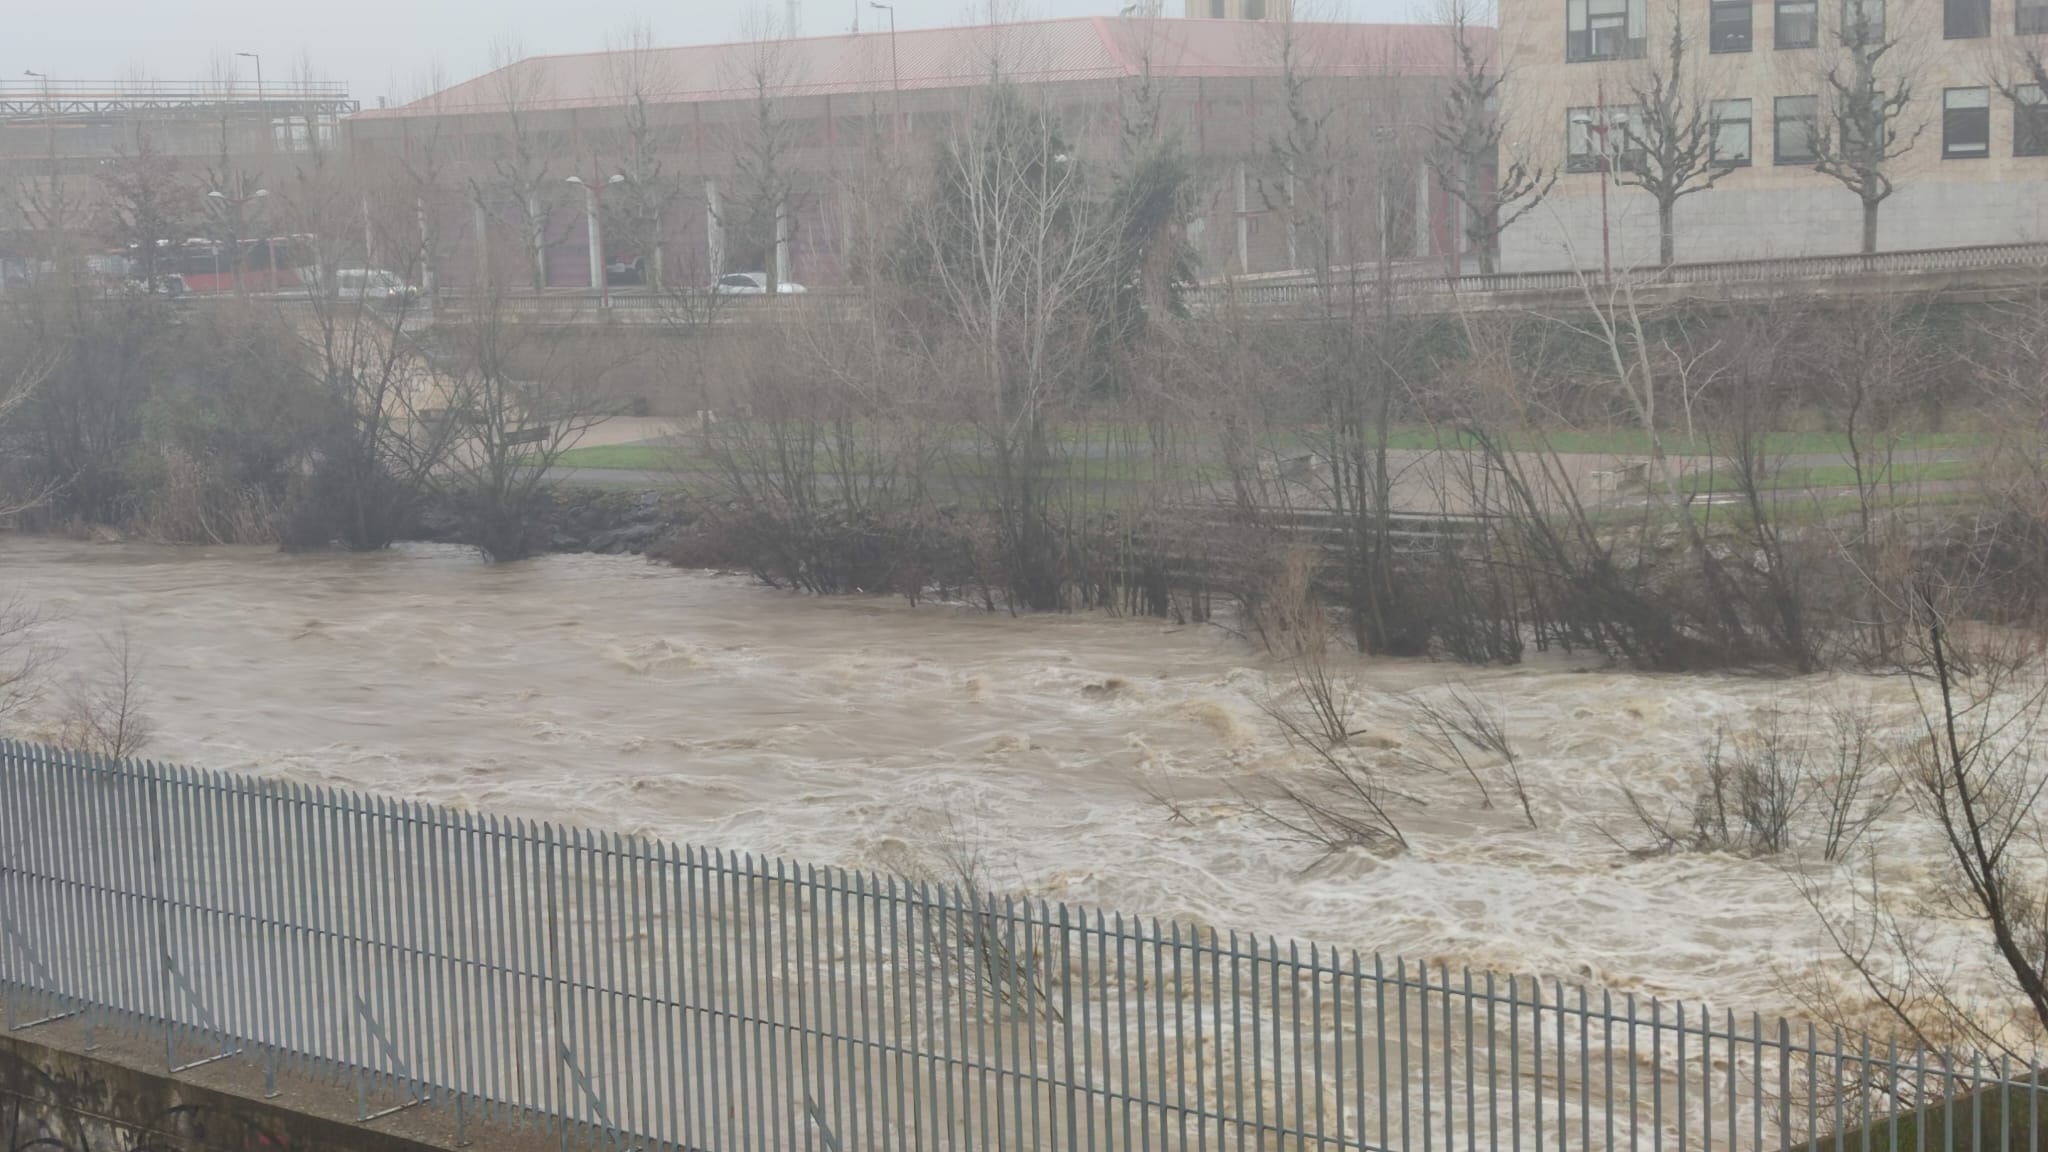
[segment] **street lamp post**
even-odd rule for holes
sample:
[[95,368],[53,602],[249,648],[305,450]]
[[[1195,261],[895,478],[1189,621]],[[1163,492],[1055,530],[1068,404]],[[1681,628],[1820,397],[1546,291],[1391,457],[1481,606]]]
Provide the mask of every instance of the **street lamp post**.
[[600,290],[600,308],[609,308],[611,304],[602,238],[600,203],[602,191],[607,187],[624,183],[626,179],[623,174],[615,174],[607,179],[596,177],[589,181],[575,175],[567,177],[565,182],[582,187],[586,194],[587,218],[587,236],[591,284]]
[[1596,88],[1596,98],[1599,119],[1598,127],[1600,155],[1603,273],[1603,283],[1611,283],[1611,250],[1609,212],[1610,155],[1608,134],[1609,129],[1603,83]]
[[236,57],[249,58],[255,62],[257,89],[257,96],[266,152],[274,149],[274,136],[267,112],[267,104],[264,87],[260,54],[249,52],[236,52]]
[[1609,124],[1604,98],[1604,84],[1596,89],[1596,112],[1590,116],[1581,113],[1572,117],[1575,123],[1592,135],[1598,152],[1598,169],[1600,180],[1602,235],[1602,256],[1603,282],[1611,280],[1611,247],[1608,185],[1610,181]]
[[51,132],[54,143],[55,113],[51,91],[51,79],[47,74],[30,69],[24,69],[24,75],[41,80],[42,96],[42,104],[47,128]]
[[896,10],[893,4],[880,3],[876,0],[869,0],[869,6],[888,13],[889,21],[892,82],[892,144],[900,144],[901,122],[901,97],[896,28]]
[[[51,167],[50,175],[52,204],[61,200],[60,185],[61,178],[58,170],[55,110],[51,100],[50,79],[47,74],[26,68],[23,75],[41,80],[42,101]],[[5,275],[0,273],[0,291],[5,291]],[[29,275],[32,280],[36,274],[32,265]]]
[[[268,197],[268,190],[260,188],[250,194],[231,196],[217,189],[207,193],[208,198],[217,202],[231,214],[233,222],[231,239],[235,245],[232,268],[235,291],[238,296],[244,294],[243,257],[239,246],[242,238],[243,213],[245,206],[254,201]],[[216,288],[219,268],[219,246],[217,241],[214,247],[214,257]],[[274,292],[276,285],[274,262],[271,271],[271,286]],[[266,236],[266,251],[269,242]]]

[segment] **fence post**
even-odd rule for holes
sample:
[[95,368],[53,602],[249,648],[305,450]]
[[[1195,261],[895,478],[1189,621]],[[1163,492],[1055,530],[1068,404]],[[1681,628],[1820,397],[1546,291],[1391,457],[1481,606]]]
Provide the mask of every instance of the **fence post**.
[[1780,1096],[1779,1145],[1780,1149],[1789,1149],[1792,1145],[1792,1083],[1791,1060],[1792,1046],[1789,1020],[1781,1018],[1779,1022],[1779,1092]]
[[162,812],[164,783],[163,774],[153,762],[144,762],[148,800],[149,834],[154,875],[157,881],[157,891],[153,900],[157,930],[157,949],[159,956],[159,1004],[164,1032],[165,1067],[167,1072],[176,1066],[171,985],[171,957],[168,931],[169,879],[165,858]]
[[561,1047],[566,1044],[563,1028],[559,958],[560,941],[557,908],[557,861],[555,831],[552,823],[544,823],[542,827],[544,886],[543,890],[547,920],[547,993],[554,1044],[555,1093],[558,1109],[555,1119],[559,1130],[559,1146],[566,1152],[570,1141],[570,1124],[568,1104],[566,1062],[560,1058]]

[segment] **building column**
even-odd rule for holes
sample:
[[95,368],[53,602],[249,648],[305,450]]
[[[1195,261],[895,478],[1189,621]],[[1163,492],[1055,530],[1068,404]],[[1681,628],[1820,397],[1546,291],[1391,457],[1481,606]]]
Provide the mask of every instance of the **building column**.
[[1288,271],[1298,271],[1301,267],[1298,250],[1298,245],[1296,184],[1294,175],[1290,170],[1286,179],[1286,192],[1288,204],[1288,218],[1286,222],[1286,239],[1288,254]]
[[1236,241],[1238,274],[1250,273],[1249,260],[1248,179],[1245,164],[1240,161],[1236,170]]
[[598,196],[594,188],[585,188],[586,208],[586,224],[589,270],[589,287],[593,290],[599,289],[604,282],[604,256]]
[[546,230],[546,219],[541,213],[541,207],[537,196],[529,196],[527,203],[527,220],[531,233],[529,239],[531,246],[530,255],[533,279],[533,290],[537,292],[547,287]]
[[658,291],[665,286],[665,268],[664,264],[665,240],[663,234],[660,208],[658,204],[653,211],[652,226],[653,248],[649,273],[650,280],[649,286]]
[[1426,259],[1436,254],[1433,250],[1433,229],[1434,213],[1432,199],[1432,173],[1427,163],[1419,163],[1417,167],[1416,208],[1414,213],[1415,251],[1417,258]]
[[475,234],[476,259],[475,264],[476,280],[472,287],[486,287],[490,280],[490,255],[488,223],[485,211],[480,202],[473,202],[473,223]]
[[775,279],[778,286],[790,282],[790,265],[792,222],[786,200],[777,204],[775,228]]
[[360,196],[364,245],[364,263],[367,268],[376,268],[378,264],[369,193],[365,192]]
[[725,265],[726,251],[719,187],[715,181],[707,179],[705,183],[705,195],[707,210],[707,254],[711,275],[714,281],[726,271]]
[[438,277],[434,265],[435,253],[430,230],[427,209],[423,197],[416,198],[416,218],[419,236],[419,250],[418,271],[422,293],[429,300],[434,298],[436,284]]

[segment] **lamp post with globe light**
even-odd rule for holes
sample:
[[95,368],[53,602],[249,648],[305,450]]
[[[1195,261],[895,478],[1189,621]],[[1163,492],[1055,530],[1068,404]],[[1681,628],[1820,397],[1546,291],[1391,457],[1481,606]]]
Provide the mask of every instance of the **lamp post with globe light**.
[[594,177],[588,181],[577,175],[568,176],[564,182],[582,187],[586,194],[587,220],[587,236],[591,284],[600,291],[600,308],[609,308],[611,304],[602,235],[600,207],[601,194],[605,188],[625,183],[626,177],[622,174],[615,174],[607,178]]

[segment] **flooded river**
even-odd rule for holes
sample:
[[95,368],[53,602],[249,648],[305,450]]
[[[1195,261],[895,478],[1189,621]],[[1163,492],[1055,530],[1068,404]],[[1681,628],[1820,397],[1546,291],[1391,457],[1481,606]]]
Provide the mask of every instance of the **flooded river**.
[[[1624,803],[1623,784],[1654,800],[1689,792],[1682,771],[1716,730],[1819,693],[1863,694],[1896,708],[1900,686],[1872,681],[1640,676],[1555,663],[1491,673],[1416,662],[1352,662],[1368,742],[1393,748],[1411,739],[1394,720],[1397,693],[1438,690],[1454,677],[1499,708],[1524,756],[1541,828],[1530,830],[1506,800],[1487,811],[1458,777],[1419,775],[1403,785],[1426,805],[1405,817],[1410,853],[1320,861],[1248,814],[1233,789],[1300,763],[1261,708],[1277,670],[1227,630],[1095,617],[1018,619],[898,601],[796,598],[729,576],[674,570],[623,557],[557,557],[492,569],[458,549],[408,548],[377,556],[286,556],[263,550],[104,546],[11,538],[0,540],[1,582],[44,613],[43,634],[76,669],[99,635],[125,626],[144,659],[155,757],[842,865],[943,877],[964,848],[995,888],[1170,917],[1768,1011],[1793,1007],[1786,979],[1827,957],[1808,907],[1781,865],[1718,854],[1635,859],[1610,840],[1642,841]],[[1883,829],[1889,879],[1924,884],[1936,856],[1902,823]],[[1191,821],[1168,821],[1159,792],[1181,798]],[[1810,874],[1832,891],[1845,879],[1817,865]]]

